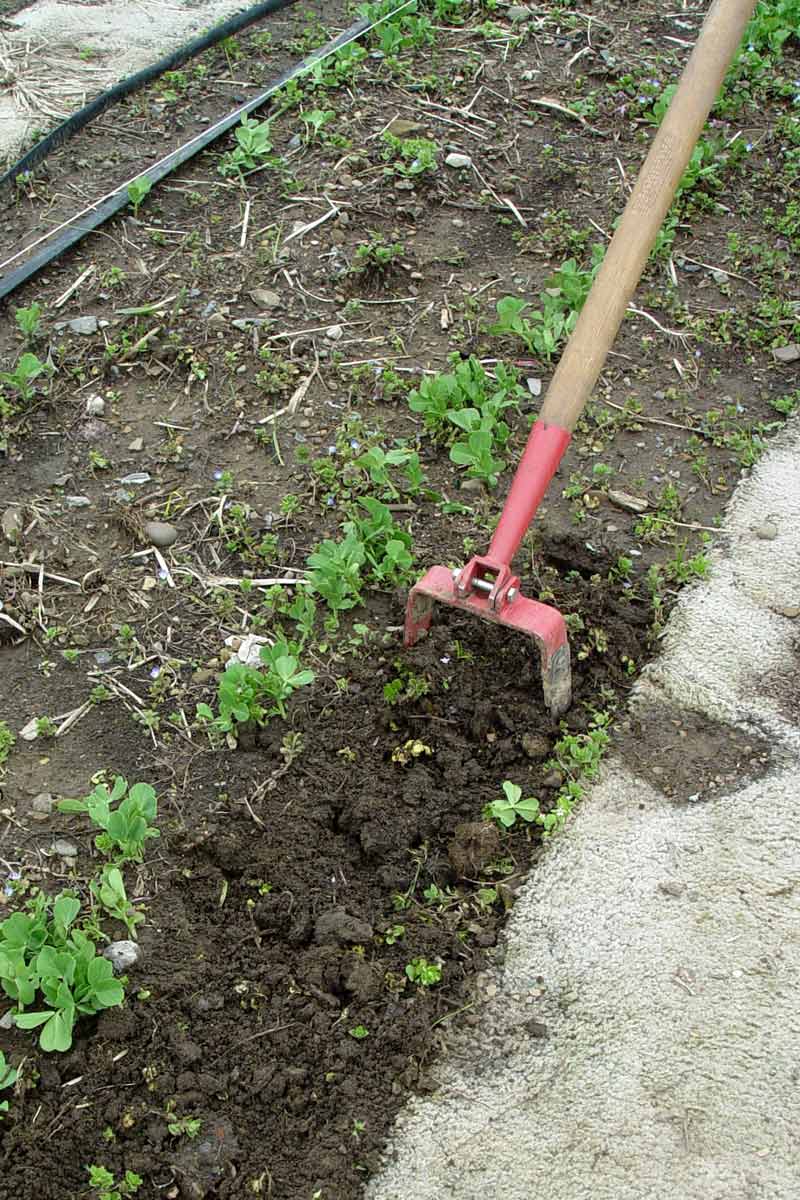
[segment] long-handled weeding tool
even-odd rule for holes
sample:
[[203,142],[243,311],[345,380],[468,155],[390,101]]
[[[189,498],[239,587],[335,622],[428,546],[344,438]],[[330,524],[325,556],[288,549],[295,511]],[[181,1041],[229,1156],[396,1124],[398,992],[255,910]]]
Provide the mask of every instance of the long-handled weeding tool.
[[755,0],[714,0],[665,116],[661,124],[547,392],[539,418],[533,426],[487,554],[474,557],[459,571],[436,565],[411,590],[406,611],[405,644],[410,647],[430,625],[434,601],[447,604],[527,635],[538,645],[545,702],[554,717],[566,712],[571,700],[570,654],[564,618],[557,609],[523,596],[510,564],[561,460],[618,331],[649,254],[755,6]]

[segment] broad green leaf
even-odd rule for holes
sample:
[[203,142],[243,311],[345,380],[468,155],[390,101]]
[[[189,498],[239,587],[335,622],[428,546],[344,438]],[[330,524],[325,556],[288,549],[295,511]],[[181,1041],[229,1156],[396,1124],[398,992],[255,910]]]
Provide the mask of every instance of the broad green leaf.
[[64,1052],[70,1049],[72,1042],[72,1033],[74,1025],[74,1010],[56,1011],[52,1014],[49,1021],[43,1026],[39,1038],[39,1045],[45,1052]]
[[80,910],[80,902],[76,897],[63,896],[59,896],[56,900],[53,906],[53,913],[54,921],[66,930],[73,922],[77,916]]

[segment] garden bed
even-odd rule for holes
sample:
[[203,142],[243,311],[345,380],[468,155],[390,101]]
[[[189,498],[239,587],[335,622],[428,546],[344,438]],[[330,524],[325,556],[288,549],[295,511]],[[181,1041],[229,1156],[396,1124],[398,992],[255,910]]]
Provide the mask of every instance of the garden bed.
[[[651,137],[662,91],[676,78],[699,18],[607,3],[514,12],[438,0],[427,27],[416,15],[325,67],[266,129],[203,154],[17,293],[0,328],[5,373],[0,494],[2,860],[6,916],[44,893],[74,892],[87,913],[104,862],[88,817],[58,807],[118,775],[156,790],[158,835],[120,868],[137,923],[138,960],[127,972],[126,1001],[79,1020],[69,1050],[44,1054],[34,1031],[0,1030],[0,1048],[19,1074],[3,1116],[0,1196],[100,1197],[87,1168],[101,1165],[141,1196],[355,1197],[377,1167],[393,1118],[412,1090],[425,1089],[452,1027],[474,1021],[482,1003],[475,975],[502,961],[502,923],[543,848],[594,775],[681,586],[704,578],[726,498],[799,400],[791,346],[800,339],[797,314],[797,44],[759,26],[715,120],[588,409],[517,562],[526,594],[554,603],[568,616],[575,701],[562,723],[544,711],[536,662],[520,637],[451,611],[437,611],[429,636],[406,652],[401,633],[408,583],[433,563],[459,564],[486,545],[557,355],[561,320],[569,322]],[[5,258],[91,198],[188,137],[328,36],[314,17],[290,12],[223,46],[125,103],[48,160],[48,168],[22,184],[5,223]],[[249,637],[289,643],[296,679],[280,696],[255,696],[244,721],[221,705],[225,665]],[[497,399],[488,451],[447,415]],[[500,818],[504,783],[539,802],[507,826]],[[101,934],[119,940],[129,933],[94,902]],[[519,337],[511,330],[509,296],[528,300]],[[14,373],[27,352],[44,367],[26,379]],[[773,537],[768,513],[753,536]]]

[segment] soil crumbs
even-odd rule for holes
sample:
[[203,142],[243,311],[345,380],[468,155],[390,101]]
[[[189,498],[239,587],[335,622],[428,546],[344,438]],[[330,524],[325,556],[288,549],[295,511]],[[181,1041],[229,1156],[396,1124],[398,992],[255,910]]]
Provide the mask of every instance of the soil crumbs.
[[[0,1197],[93,1198],[88,1166],[142,1176],[136,1196],[350,1200],[378,1166],[387,1133],[409,1090],[429,1088],[450,1029],[475,1022],[482,1002],[475,975],[503,960],[502,923],[542,846],[539,823],[487,821],[484,810],[514,784],[547,815],[594,771],[606,735],[637,739],[637,766],[684,801],[708,784],[727,733],[671,725],[681,755],[664,756],[663,713],[632,734],[614,726],[680,588],[709,571],[708,545],[729,492],[794,406],[797,232],[787,215],[797,43],[789,38],[766,79],[740,73],[710,135],[707,169],[681,201],[665,252],[652,261],[607,368],[518,561],[524,591],[565,612],[573,651],[574,705],[561,723],[543,709],[537,664],[515,635],[442,608],[423,642],[404,652],[401,635],[406,586],[398,576],[362,588],[361,603],[332,623],[323,602],[300,655],[314,676],[267,725],[239,723],[235,739],[209,728],[196,706],[217,707],[218,678],[249,637],[295,637],[303,614],[292,602],[312,551],[377,498],[412,542],[413,576],[434,563],[458,564],[484,548],[554,363],[492,328],[501,296],[542,297],[556,269],[584,270],[618,214],[652,131],[652,106],[677,74],[701,15],[607,2],[508,9],[437,0],[429,25],[378,36],[308,82],[299,106],[271,110],[269,157],[242,173],[218,173],[232,140],[199,157],[19,291],[0,329],[4,369],[12,374],[26,345],[12,308],[42,304],[41,326],[24,336],[46,369],[26,394],[4,382],[0,468],[2,716],[0,849],[6,913],[20,909],[37,891],[75,893],[88,913],[102,860],[87,819],[59,811],[59,798],[86,796],[102,772],[156,788],[160,835],[124,873],[129,901],[142,916],[124,1004],[79,1020],[70,1050],[46,1055],[33,1034],[2,1024],[0,1048],[19,1075],[2,1115]],[[324,30],[308,5],[257,27],[118,106],[21,184],[4,228],[6,257],[139,168],[258,90],[350,19],[327,8]],[[508,420],[497,488],[459,468],[406,401],[409,388],[474,356],[491,372],[504,359],[525,389]],[[731,770],[758,769],[763,748],[750,738],[729,743]],[[104,936],[127,939],[126,926],[100,914]],[[701,735],[708,762],[681,752]]]

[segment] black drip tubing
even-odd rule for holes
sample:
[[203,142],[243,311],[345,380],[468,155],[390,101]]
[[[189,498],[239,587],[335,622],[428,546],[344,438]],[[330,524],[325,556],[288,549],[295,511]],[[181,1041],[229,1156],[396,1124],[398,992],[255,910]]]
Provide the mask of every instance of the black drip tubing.
[[30,171],[43,162],[50,152],[62,145],[108,108],[167,72],[178,67],[190,59],[262,18],[297,2],[297,0],[265,0],[230,18],[136,73],[132,74],[99,95],[52,130],[0,177],[0,188],[11,183],[20,175]]

